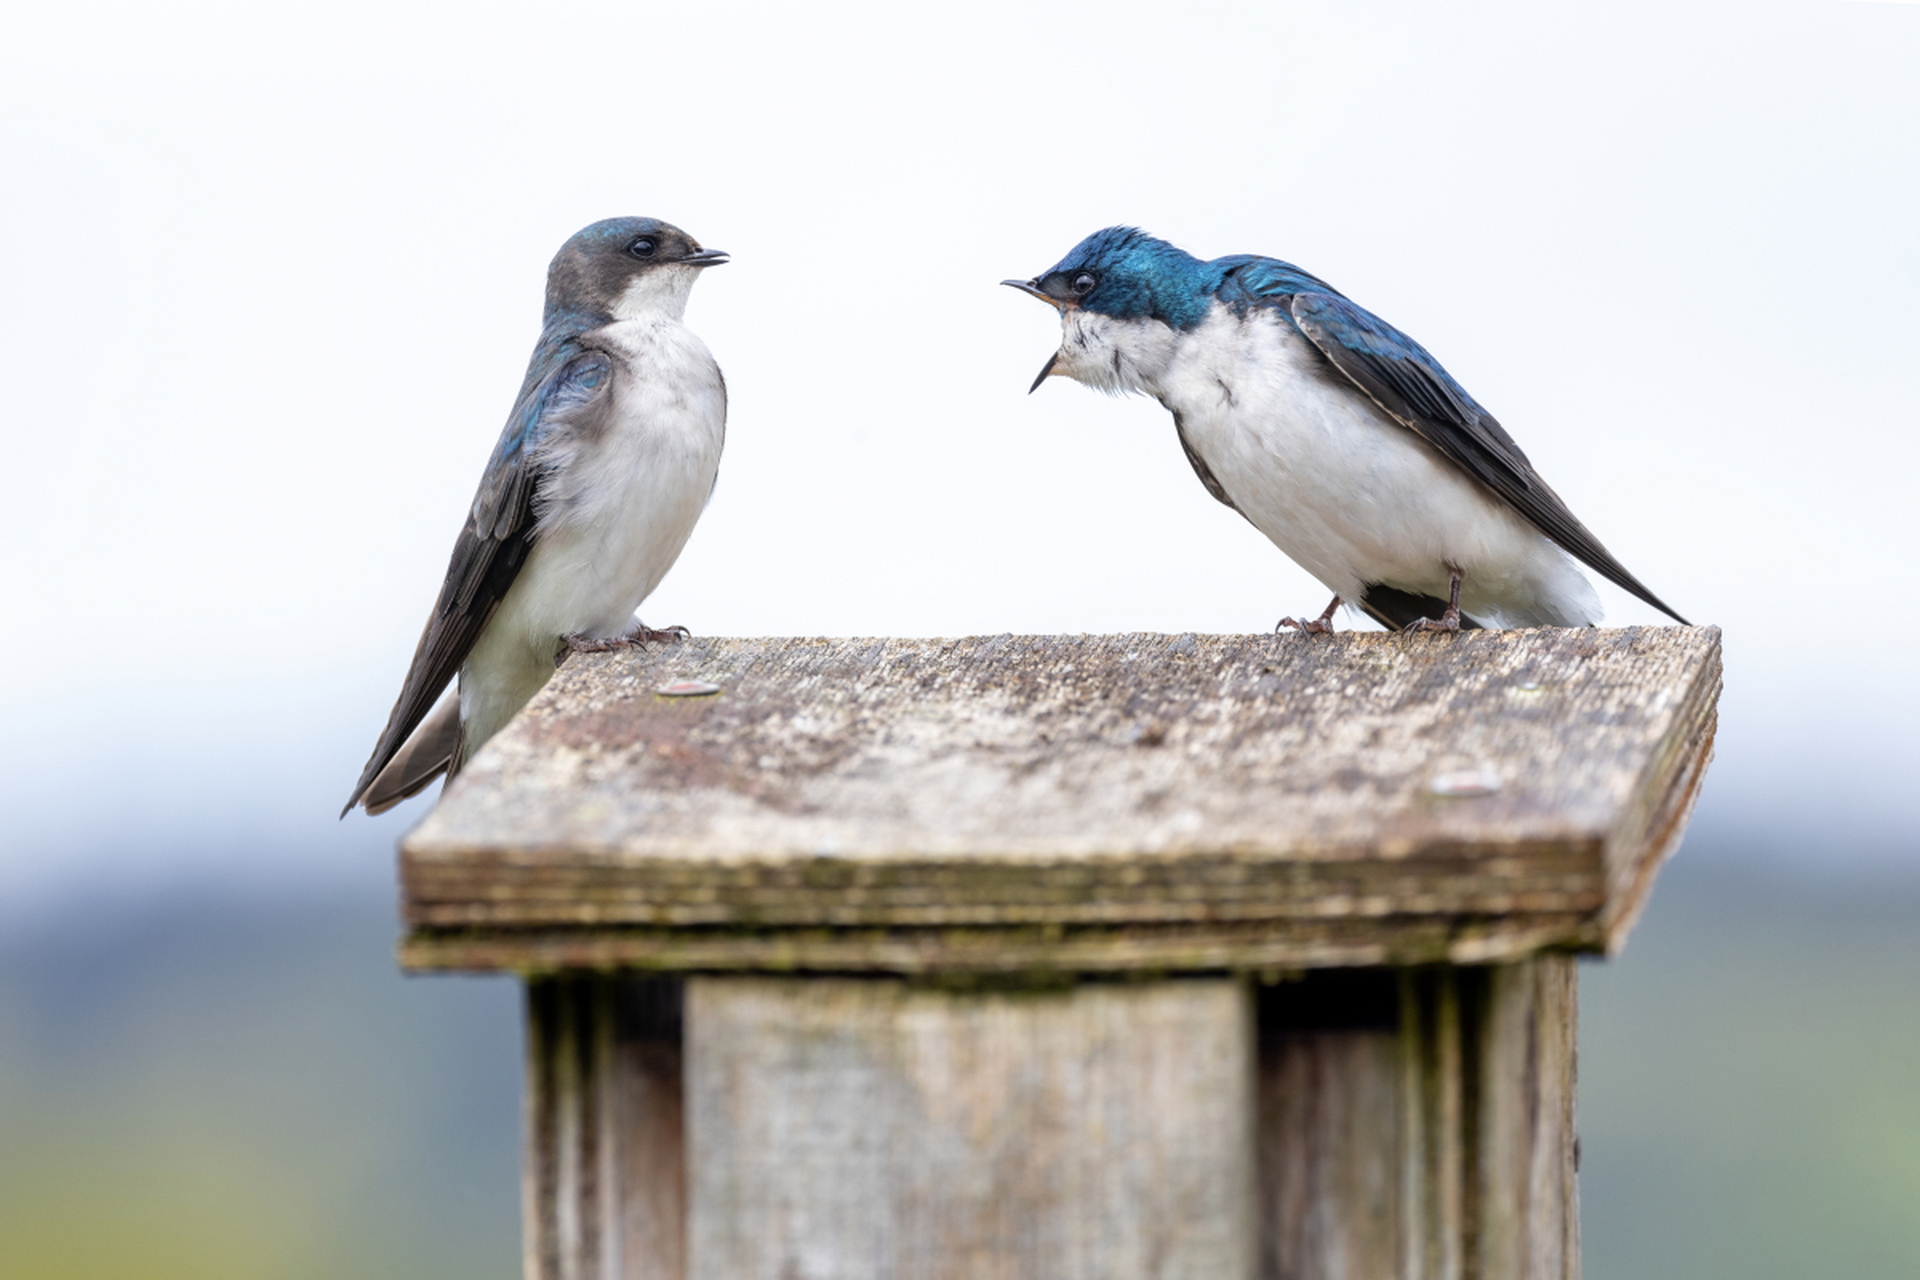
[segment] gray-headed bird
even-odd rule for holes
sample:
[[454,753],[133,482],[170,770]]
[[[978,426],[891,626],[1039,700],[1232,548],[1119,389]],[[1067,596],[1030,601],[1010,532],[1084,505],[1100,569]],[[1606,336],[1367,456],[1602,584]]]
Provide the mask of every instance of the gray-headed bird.
[[[633,616],[679,556],[714,488],[723,446],[727,398],[722,374],[708,348],[682,321],[691,288],[702,270],[729,260],[668,223],[632,217],[598,221],[567,240],[549,266],[542,330],[520,391],[455,544],[448,571],[392,713],[341,816],[360,803],[376,814],[422,789],[442,772],[453,774],[545,684],[563,653],[615,648],[684,634],[683,629],[651,630]],[[457,696],[433,704],[457,675]]]
[[1685,622],[1611,556],[1542,479],[1507,432],[1419,344],[1311,275],[1282,260],[1246,254],[1203,261],[1136,229],[1116,226],[1088,236],[1052,268],[1029,281],[1004,281],[1058,308],[1064,339],[1032,387],[1057,374],[1112,393],[1145,392],[1170,409],[1184,453],[1204,486],[1336,594],[1318,619],[1284,618],[1279,625],[1325,634],[1343,602],[1390,628],[1455,631],[1464,626],[1590,626],[1602,616],[1598,597],[1569,555],[1678,621]]

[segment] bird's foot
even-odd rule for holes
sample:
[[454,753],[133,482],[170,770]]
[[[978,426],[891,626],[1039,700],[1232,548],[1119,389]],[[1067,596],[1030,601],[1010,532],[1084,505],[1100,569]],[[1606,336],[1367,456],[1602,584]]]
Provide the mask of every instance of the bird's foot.
[[690,629],[680,625],[675,625],[662,629],[649,628],[643,623],[638,623],[635,630],[629,636],[630,642],[635,645],[657,642],[680,642],[691,638]]
[[1460,618],[1457,608],[1449,608],[1439,619],[1423,618],[1408,624],[1403,630],[1407,632],[1433,632],[1456,633],[1461,629]]
[[1403,632],[1429,632],[1458,633],[1461,629],[1459,602],[1460,589],[1464,578],[1464,570],[1452,565],[1448,565],[1450,572],[1450,586],[1448,606],[1439,619],[1423,618],[1408,624]]
[[1294,628],[1305,634],[1334,634],[1335,630],[1332,620],[1336,612],[1343,602],[1337,594],[1323,613],[1317,619],[1305,620],[1285,616],[1276,624],[1275,632],[1288,627]]
[[594,638],[575,633],[562,636],[556,656],[556,666],[572,653],[598,653],[635,648],[651,642],[682,641],[691,638],[691,632],[683,626],[673,626],[662,629],[651,628],[638,622],[633,630],[615,637]]

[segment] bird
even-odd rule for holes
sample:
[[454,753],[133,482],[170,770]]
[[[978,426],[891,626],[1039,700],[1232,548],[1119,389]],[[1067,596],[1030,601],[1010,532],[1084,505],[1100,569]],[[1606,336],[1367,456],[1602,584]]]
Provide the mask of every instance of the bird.
[[1684,620],[1620,564],[1546,483],[1505,429],[1417,342],[1302,268],[1276,258],[1245,254],[1202,260],[1135,227],[1115,226],[1090,234],[1048,270],[1031,279],[1002,281],[1056,307],[1063,339],[1028,391],[1059,375],[1111,394],[1145,393],[1169,410],[1186,459],[1211,497],[1233,509],[1335,594],[1319,617],[1284,617],[1276,627],[1328,635],[1343,603],[1393,630],[1456,632],[1463,628],[1596,625],[1603,612],[1597,595],[1574,558],[1684,625]]
[[[548,268],[542,327],[517,398],[485,469],[396,703],[341,816],[360,805],[377,814],[421,790],[443,772],[450,777],[542,687],[566,655],[683,638],[686,628],[648,629],[634,614],[676,561],[715,489],[725,434],[728,390],[715,357],[683,320],[691,288],[704,269],[730,261],[669,222],[622,216],[592,223],[565,241]],[[434,704],[457,676],[457,691]]]

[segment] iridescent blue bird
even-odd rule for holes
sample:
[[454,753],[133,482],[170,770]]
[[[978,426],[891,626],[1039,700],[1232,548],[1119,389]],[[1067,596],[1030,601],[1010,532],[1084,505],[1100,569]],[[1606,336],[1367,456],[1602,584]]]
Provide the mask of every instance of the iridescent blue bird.
[[[729,260],[665,221],[628,217],[599,221],[570,237],[549,265],[542,330],[523,383],[479,486],[397,702],[341,816],[360,803],[376,814],[457,769],[544,685],[564,652],[610,649],[684,634],[684,629],[650,630],[633,616],[679,555],[714,489],[723,445],[727,402],[723,377],[707,347],[682,321],[691,288],[702,270]],[[434,702],[457,676],[458,696]]]
[[1203,485],[1336,594],[1319,618],[1282,618],[1280,625],[1324,634],[1344,602],[1391,628],[1455,631],[1464,626],[1590,626],[1602,616],[1598,597],[1569,555],[1668,615],[1685,622],[1616,560],[1543,480],[1511,437],[1421,345],[1310,274],[1280,259],[1238,254],[1205,262],[1135,228],[1113,227],[1088,236],[1053,267],[1032,279],[1003,281],[1058,308],[1064,339],[1032,387],[1057,374],[1112,393],[1145,392],[1170,409],[1184,453]]

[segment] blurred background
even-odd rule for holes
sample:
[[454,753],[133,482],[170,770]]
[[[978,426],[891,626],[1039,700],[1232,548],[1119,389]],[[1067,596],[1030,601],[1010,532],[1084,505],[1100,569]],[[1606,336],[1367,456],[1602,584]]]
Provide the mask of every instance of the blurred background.
[[[10,624],[0,629],[0,1275],[94,1277],[514,1276],[517,1272],[519,1001],[510,979],[402,979],[394,968],[392,844],[430,802],[334,821],[391,702],[537,331],[545,262],[573,229],[613,213],[661,215],[736,258],[701,280],[688,315],[725,367],[733,399],[720,489],[680,563],[642,613],[710,635],[1259,630],[1326,594],[1193,480],[1163,409],[1056,382],[1024,394],[1058,337],[1050,312],[994,282],[1038,273],[1098,226],[1137,223],[1203,256],[1256,251],[1292,259],[1417,337],[1508,426],[1575,511],[1658,593],[1727,636],[1719,753],[1690,835],[1623,957],[1582,969],[1581,1121],[1588,1277],[1920,1275],[1920,501],[1920,359],[1920,5],[1892,3],[804,6],[80,1],[0,11],[0,370],[4,370]],[[1660,619],[1602,583],[1612,622]]]

